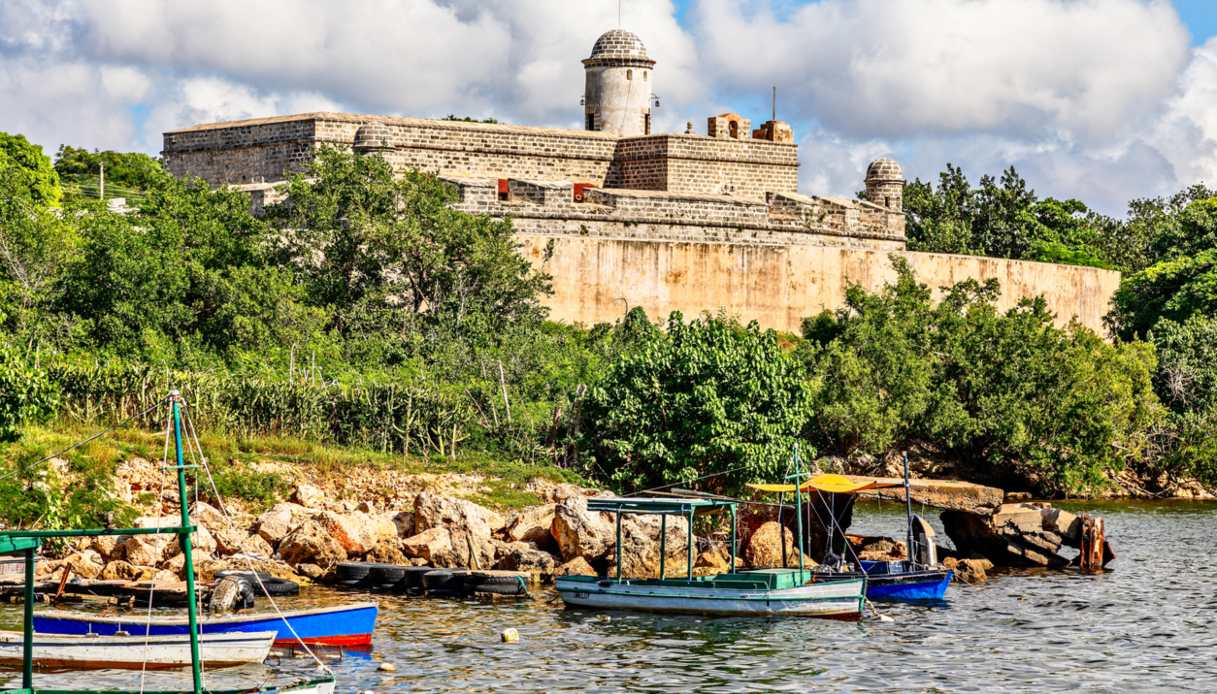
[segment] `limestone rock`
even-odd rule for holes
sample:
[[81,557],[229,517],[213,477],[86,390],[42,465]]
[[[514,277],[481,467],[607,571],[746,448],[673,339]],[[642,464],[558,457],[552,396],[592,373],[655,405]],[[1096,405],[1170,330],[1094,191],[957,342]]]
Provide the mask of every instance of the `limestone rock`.
[[128,538],[124,543],[124,555],[129,563],[138,566],[157,566],[165,557],[170,541],[168,536],[156,535],[136,535]]
[[401,546],[403,552],[409,557],[422,559],[432,566],[437,566],[431,562],[435,559],[448,557],[452,552],[451,534],[446,528],[436,527],[424,531],[402,541]]
[[578,496],[593,496],[597,494],[595,490],[585,489],[574,484],[554,481],[538,477],[530,479],[525,486],[525,490],[534,494],[545,502],[556,503],[568,498]]
[[298,565],[297,569],[300,574],[314,581],[320,579],[326,574],[326,570],[316,564],[308,563]]
[[121,543],[118,537],[111,535],[94,537],[89,544],[89,548],[98,553],[101,557],[107,561],[114,559],[121,559]]
[[714,546],[702,552],[697,556],[694,566],[695,573],[716,574],[726,573],[730,571],[730,557],[725,547],[718,546]]
[[409,537],[416,534],[416,528],[414,512],[412,511],[402,511],[393,515],[393,521],[396,527],[398,537],[403,538]]
[[794,557],[794,539],[793,534],[789,529],[779,525],[776,521],[767,521],[759,526],[750,536],[743,553],[748,565],[753,568],[780,567],[782,563],[783,551],[781,544],[785,544],[787,561]]
[[[660,541],[661,520],[659,516],[630,514],[624,517],[622,523],[622,549],[621,553],[622,575],[631,578],[657,578],[660,572]],[[664,570],[666,577],[686,576],[688,568],[687,519],[676,516],[667,518],[666,559]],[[607,552],[610,560],[615,562],[616,548],[611,546]],[[615,575],[616,567],[613,563],[609,570],[610,575]]]
[[113,580],[136,581],[147,580],[157,572],[153,569],[142,569],[131,564],[125,561],[118,560],[114,560],[107,563],[102,570],[98,577],[102,580]]
[[[160,568],[173,573],[176,577],[185,578],[185,554],[178,553],[163,562]],[[210,553],[203,551],[192,551],[192,561],[196,574],[201,574],[201,568],[208,562],[214,560]],[[197,578],[204,579],[201,575]]]
[[304,507],[316,509],[324,508],[328,499],[327,495],[319,488],[309,483],[302,482],[297,484],[292,494],[291,501]]
[[580,496],[571,496],[557,503],[550,531],[559,548],[562,557],[566,562],[579,557],[590,559],[602,557],[614,542],[615,531],[612,525],[601,513],[587,511],[587,498]]
[[70,555],[63,560],[72,568],[72,575],[85,579],[94,579],[100,575],[106,563],[99,553],[91,549],[87,549],[81,552]]
[[587,575],[594,576],[598,574],[593,567],[583,557],[579,556],[558,566],[554,571],[554,576],[583,575]]
[[987,582],[987,571],[993,567],[993,563],[986,559],[956,559],[951,556],[943,560],[943,565],[947,568],[953,569],[958,580],[964,583],[972,584]]
[[252,535],[247,531],[231,526],[225,526],[212,531],[216,546],[217,553],[226,556],[234,554],[241,551],[241,546],[251,537],[258,537],[265,545],[266,541],[257,535]]
[[[206,527],[199,525],[196,532],[191,537],[191,544],[194,551],[202,551],[210,554],[215,552],[217,548],[217,544],[215,539],[211,533]],[[166,550],[166,555],[170,556],[180,552],[179,538],[173,535]]]
[[544,575],[549,575],[553,574],[558,564],[557,559],[531,542],[504,543],[495,568],[512,571],[522,571]]
[[553,523],[555,511],[555,504],[546,504],[525,509],[512,518],[506,525],[505,532],[507,539],[513,542],[525,542],[543,543],[551,541],[550,529]]
[[213,531],[231,525],[230,519],[214,506],[202,501],[197,501],[191,512],[192,521],[197,525],[204,526]]
[[253,534],[244,539],[237,548],[237,553],[259,557],[269,558],[274,556],[275,550],[261,535]]
[[491,536],[495,529],[504,527],[505,523],[500,515],[466,500],[424,492],[416,497],[414,511],[415,529],[420,533],[436,528],[446,528],[450,534],[450,556],[441,556],[435,560],[443,563],[433,564],[450,568],[472,568],[487,569],[494,564],[494,548],[491,542]]
[[310,519],[306,521],[286,536],[280,544],[278,551],[283,560],[293,565],[311,563],[326,567],[346,560],[348,556],[345,548],[326,526],[319,521]]
[[305,507],[292,503],[279,503],[264,513],[257,519],[257,533],[271,545],[275,545],[280,542],[306,519],[313,515]]
[[857,550],[858,559],[872,561],[886,561],[907,559],[905,543],[891,540],[886,538],[881,539],[867,543]]

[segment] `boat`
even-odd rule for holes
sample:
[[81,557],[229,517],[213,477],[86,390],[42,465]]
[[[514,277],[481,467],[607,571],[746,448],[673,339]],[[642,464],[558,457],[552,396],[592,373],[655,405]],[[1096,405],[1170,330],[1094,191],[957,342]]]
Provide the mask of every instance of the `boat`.
[[[155,665],[153,642],[159,636],[149,636],[152,627],[146,627],[141,635],[120,637],[116,634],[99,636],[41,635],[35,633],[34,607],[35,599],[35,566],[43,541],[102,536],[173,535],[177,538],[184,560],[187,595],[196,595],[192,553],[192,536],[198,529],[191,524],[186,471],[201,466],[186,464],[183,447],[182,407],[186,404],[178,391],[173,391],[162,402],[168,405],[169,425],[174,441],[175,465],[165,465],[176,472],[180,523],[174,527],[41,530],[0,530],[0,556],[20,557],[24,571],[22,628],[19,649],[22,674],[20,687],[0,690],[0,694],[37,694],[44,691],[34,688],[34,666],[39,660],[37,653],[62,646],[64,654],[75,649],[74,655],[86,660],[83,646],[68,646],[70,642],[101,648],[103,643],[114,643],[124,654],[109,657],[109,668],[128,657],[137,657],[141,668]],[[283,685],[269,685],[263,680],[228,689],[216,689],[204,683],[203,663],[212,664],[208,650],[211,642],[241,643],[259,639],[269,644],[280,635],[277,629],[203,636],[195,601],[189,600],[184,638],[179,634],[162,634],[174,652],[182,642],[188,649],[193,688],[179,692],[162,691],[157,694],[201,694],[205,691],[214,694],[335,694],[336,680],[324,662],[313,656],[318,666],[326,674]],[[73,689],[72,694],[121,694],[121,690],[89,688]],[[70,663],[71,670],[82,668],[82,663]],[[43,658],[42,663],[54,662]]]
[[[828,473],[815,474],[801,487],[805,491],[817,493],[826,507],[833,508],[836,501],[825,502],[824,494],[847,494],[851,505],[859,494],[879,489],[903,487],[905,493],[906,527],[906,547],[912,548],[910,558],[891,561],[871,561],[858,558],[852,565],[841,557],[829,557],[819,575],[826,573],[831,578],[843,576],[864,576],[867,580],[867,598],[876,601],[889,601],[931,603],[945,602],[945,594],[953,578],[953,571],[938,564],[933,531],[927,522],[912,513],[908,459],[904,455],[904,484],[895,484],[871,478],[854,478]],[[836,521],[836,510],[829,510],[829,520],[819,519],[829,528],[830,536],[839,533],[844,540],[844,533]]]
[[[73,636],[36,634],[33,641],[34,665],[44,669],[176,669],[191,666],[191,643],[188,633],[174,636]],[[275,632],[259,632],[205,635],[199,639],[199,657],[211,668],[263,662],[269,654],[275,636]],[[0,632],[0,665],[20,665],[23,660],[23,634],[19,632]]]
[[[275,633],[275,645],[280,647],[299,644],[351,647],[370,646],[378,610],[375,603],[359,603],[348,605],[288,611],[276,614],[235,615],[212,618],[200,625],[203,635],[270,631]],[[63,611],[42,611],[34,614],[35,632],[43,634],[83,635],[113,635],[119,633],[160,636],[189,634],[190,625],[186,618],[144,618],[134,614],[126,616],[103,616]]]
[[[588,499],[588,510],[615,514],[617,575],[613,578],[590,576],[565,576],[555,578],[555,587],[566,606],[579,608],[616,609],[664,613],[680,613],[710,616],[795,616],[828,618],[856,621],[862,617],[866,579],[861,576],[842,576],[813,581],[813,571],[803,568],[801,552],[799,568],[735,570],[738,500],[708,495],[694,498],[670,497],[625,497]],[[621,572],[622,516],[630,513],[661,515],[659,577],[655,579],[634,579],[623,577]],[[694,516],[698,511],[729,511],[731,517],[730,560],[728,573],[698,577],[693,576],[694,553],[692,531]],[[671,514],[686,517],[689,527],[686,571],[682,578],[665,578],[666,540],[666,521]],[[798,536],[802,542],[802,526],[800,522]]]

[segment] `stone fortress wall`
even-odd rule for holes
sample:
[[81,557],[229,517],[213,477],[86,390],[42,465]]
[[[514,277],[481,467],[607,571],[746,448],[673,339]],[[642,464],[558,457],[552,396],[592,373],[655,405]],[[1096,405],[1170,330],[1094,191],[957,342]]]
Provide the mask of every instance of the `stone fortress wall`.
[[383,157],[398,171],[416,170],[438,174],[455,188],[459,210],[512,219],[525,253],[554,277],[554,295],[548,300],[554,319],[587,324],[616,320],[630,307],[641,306],[655,319],[678,309],[690,315],[721,310],[780,330],[797,331],[802,318],[841,305],[850,282],[875,291],[895,277],[889,254],[902,254],[925,283],[940,288],[968,278],[1001,280],[1001,307],[1042,294],[1062,324],[1073,318],[1099,332],[1120,274],[1099,269],[999,259],[906,252],[902,197],[904,180],[900,165],[888,158],[874,161],[865,172],[865,200],[798,193],[798,153],[790,126],[773,118],[754,131],[749,120],[731,112],[707,118],[706,133],[650,134],[652,62],[636,36],[616,29],[601,36],[587,61],[588,85],[584,99],[585,130],[336,113],[313,113],[200,125],[164,133],[164,165],[177,176],[198,176],[215,185],[235,185],[250,191],[256,208],[282,194],[274,186],[305,167],[325,145]]

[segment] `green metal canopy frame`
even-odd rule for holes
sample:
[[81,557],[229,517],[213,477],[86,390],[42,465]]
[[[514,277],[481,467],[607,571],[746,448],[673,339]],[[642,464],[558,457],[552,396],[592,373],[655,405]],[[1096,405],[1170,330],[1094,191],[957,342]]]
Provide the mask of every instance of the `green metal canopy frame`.
[[694,549],[693,519],[696,512],[721,508],[729,509],[731,516],[730,551],[729,573],[736,573],[737,500],[723,498],[635,497],[597,497],[588,499],[588,510],[615,514],[616,548],[615,552],[616,580],[622,582],[622,516],[626,514],[659,515],[661,519],[659,556],[660,560],[659,580],[664,580],[666,559],[666,539],[667,519],[668,515],[679,515],[687,517],[687,562],[686,577],[690,584],[693,580]]

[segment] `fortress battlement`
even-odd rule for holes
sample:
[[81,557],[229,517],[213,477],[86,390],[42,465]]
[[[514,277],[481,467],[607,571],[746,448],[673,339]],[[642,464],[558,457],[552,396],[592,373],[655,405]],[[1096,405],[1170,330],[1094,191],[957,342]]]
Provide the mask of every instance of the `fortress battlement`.
[[782,330],[797,331],[803,318],[843,304],[850,285],[876,290],[894,277],[889,256],[901,254],[924,282],[936,288],[967,279],[996,278],[1002,283],[998,306],[1006,309],[1025,297],[1044,296],[1062,324],[1073,318],[1098,331],[1120,274],[1098,269],[988,258],[907,252],[903,206],[904,174],[898,162],[885,158],[870,163],[862,177],[862,199],[799,193],[799,151],[790,125],[773,117],[754,130],[749,119],[733,112],[709,116],[704,132],[652,133],[652,109],[660,105],[653,89],[655,64],[637,35],[614,29],[602,35],[584,61],[583,130],[390,116],[318,112],[197,125],[164,133],[163,161],[170,172],[249,191],[255,210],[283,195],[279,183],[308,167],[323,146],[384,158],[398,173],[413,170],[435,174],[455,189],[457,210],[511,219],[522,253],[553,277],[553,293],[547,300],[551,318],[580,324],[614,320],[630,307],[639,305],[655,318],[677,309],[689,314],[720,310]]

